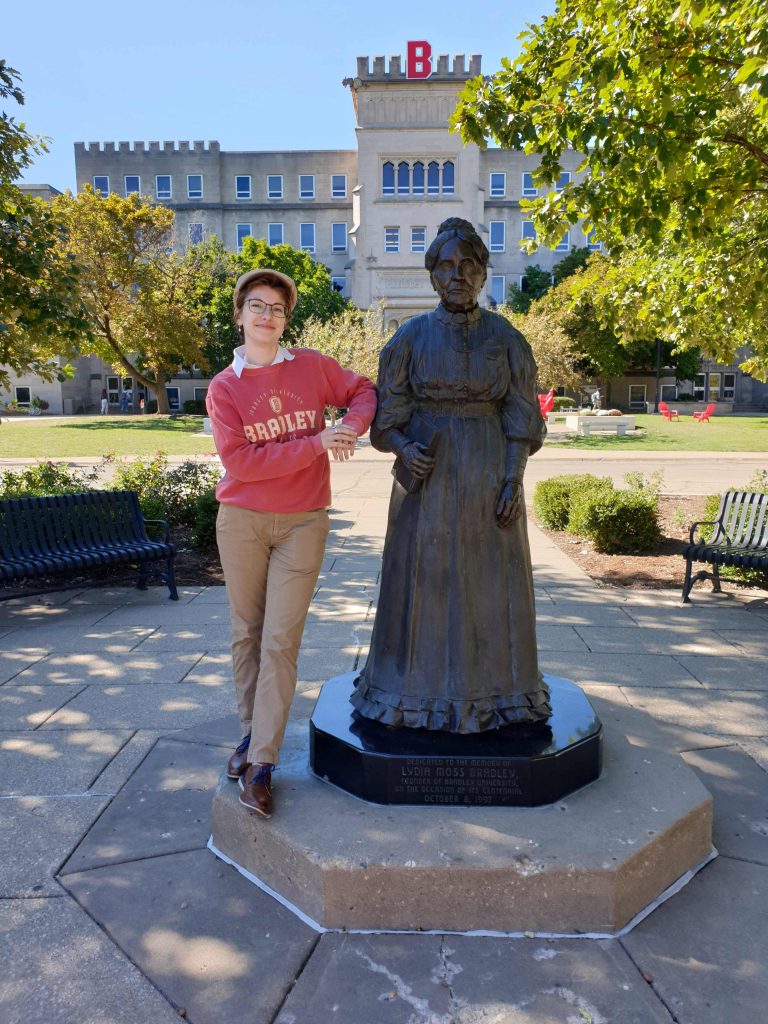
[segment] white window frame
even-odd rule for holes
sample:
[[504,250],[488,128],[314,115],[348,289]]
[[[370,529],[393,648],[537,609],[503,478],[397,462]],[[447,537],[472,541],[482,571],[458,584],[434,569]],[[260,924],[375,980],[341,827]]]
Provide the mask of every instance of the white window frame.
[[400,226],[385,226],[384,249],[385,253],[400,253]]
[[[489,172],[489,197],[502,197],[506,196],[506,172]],[[502,180],[502,187],[494,186],[493,181],[494,177],[500,177]]]
[[[299,174],[298,191],[298,196],[300,200],[315,200],[315,174]],[[305,188],[302,183],[304,179],[311,179],[311,189]]]
[[[506,221],[489,221],[489,252],[502,253],[506,251]],[[495,228],[498,235],[500,228],[501,239],[493,241],[494,230]]]
[[[169,407],[171,411],[179,411],[181,407],[180,396],[180,388],[177,386],[170,386],[166,385],[166,395],[167,393]],[[175,398],[170,394],[175,391]]]
[[339,293],[343,295],[346,288],[346,276],[331,276],[331,282],[333,286],[340,284],[342,288],[338,289]]
[[[394,196],[396,193],[396,165],[394,160],[387,160],[382,162],[381,171],[381,181],[382,195],[389,196]],[[392,185],[385,185],[384,180],[384,168],[391,165],[392,169]]]
[[[306,251],[313,255],[316,251],[316,226],[314,222],[304,222],[299,224],[299,247],[302,251]],[[311,245],[303,243],[304,228],[311,228],[312,241]]]
[[587,246],[590,251],[594,251],[603,252],[603,243],[595,239],[595,229],[593,229],[586,235]]
[[[200,244],[204,241],[204,226],[202,222],[189,222],[187,226],[188,228],[189,245]],[[192,229],[200,227],[200,238],[199,242],[195,242],[192,237],[193,232]]]
[[[267,225],[268,230],[267,235],[267,241],[269,246],[271,247],[284,244],[285,234],[284,224],[281,222],[272,222]],[[280,228],[280,237],[279,241],[272,241],[272,230],[277,228]]]
[[[132,175],[124,175],[124,189],[126,197],[131,194],[137,194],[141,195],[141,175],[132,174]],[[135,179],[138,187],[134,189],[128,189],[128,179]]]
[[[251,200],[252,196],[252,179],[250,175],[235,175],[235,196],[236,200]],[[238,183],[242,179],[247,180],[247,190],[241,189]]]
[[[529,220],[523,220],[521,223],[521,239],[531,239],[537,242],[537,235],[533,221]],[[530,231],[527,232],[527,226],[530,226]]]
[[[490,279],[490,284],[489,295],[498,305],[502,305],[505,303],[506,295],[506,275],[492,275]],[[499,287],[497,282],[500,282],[501,299],[499,299],[494,292],[495,288]]]
[[115,405],[119,404],[120,380],[118,376],[114,375],[110,375],[106,378],[108,397],[108,401],[110,405]]
[[[440,167],[440,182],[441,194],[446,195],[455,195],[455,182],[457,170],[456,161],[452,160],[444,160]],[[453,183],[449,185],[445,185],[445,170],[448,165],[452,166],[453,179]]]
[[735,397],[736,374],[725,372],[722,377],[722,396],[724,401],[733,401]]
[[566,231],[553,251],[558,252],[570,252],[570,231]]
[[700,373],[695,376],[693,391],[695,400],[704,401],[705,399],[707,384],[707,373]]
[[[521,176],[521,195],[525,198],[534,198],[538,196],[538,189],[533,182],[533,174],[530,172],[523,172]],[[526,185],[526,178],[530,179],[530,185]]]
[[676,384],[660,384],[660,399],[665,402],[676,401],[677,398],[678,388]]
[[[411,226],[410,236],[411,240],[410,247],[412,253],[425,253],[427,246],[427,231],[426,226]],[[422,233],[421,240],[416,237],[416,232]]]
[[[187,174],[187,199],[202,199],[204,195],[204,180],[202,174]],[[200,178],[200,190],[192,188],[191,183],[192,179],[197,179]]]
[[[647,406],[647,385],[643,384],[630,384],[628,388],[628,404],[630,410],[646,410]],[[633,399],[633,392],[642,392],[642,399]]]
[[[94,190],[102,192],[102,196],[108,196],[110,193],[110,181],[108,175],[94,175],[92,180]],[[106,182],[106,189],[103,188],[96,183],[100,180]]]
[[195,401],[201,401],[205,402],[206,396],[207,396],[208,386],[200,386],[194,387],[193,392],[193,396]]
[[723,373],[719,372],[709,372],[707,383],[707,402],[717,401],[720,399]]
[[562,171],[559,177],[558,181],[555,186],[555,191],[562,191],[565,187],[571,183],[572,176],[570,171]]
[[[348,247],[347,234],[348,230],[346,222],[333,222],[331,226],[331,249],[332,253],[346,253]],[[336,235],[339,233],[336,229],[343,229],[343,246],[337,243]]]
[[[267,175],[267,200],[282,200],[284,196],[284,186],[283,175]],[[279,189],[273,189],[270,183],[272,179],[279,179]]]
[[[249,223],[236,223],[236,250],[241,253],[245,237],[253,237],[253,225]],[[246,227],[248,230],[243,232],[241,236],[241,229],[245,229]]]
[[[347,174],[331,174],[331,198],[347,198]],[[335,183],[335,179],[342,179],[343,183],[343,187],[337,187]]]
[[[168,200],[172,199],[173,192],[172,189],[172,177],[169,173],[164,175],[156,175],[155,180],[156,198],[159,200]],[[161,189],[159,184],[161,178],[168,178],[168,189]]]
[[[18,406],[24,408],[29,407],[32,397],[32,393],[31,386],[23,385],[14,385],[14,399],[17,405]],[[23,392],[27,392],[28,397],[24,400],[19,398],[19,391]]]

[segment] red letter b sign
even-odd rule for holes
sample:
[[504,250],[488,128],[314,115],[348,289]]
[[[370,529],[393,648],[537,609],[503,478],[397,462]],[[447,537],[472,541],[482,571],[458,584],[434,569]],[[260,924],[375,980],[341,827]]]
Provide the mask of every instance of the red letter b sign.
[[407,41],[407,73],[406,77],[410,79],[420,79],[427,78],[431,75],[432,69],[432,64],[431,60],[432,50],[431,45],[425,41]]

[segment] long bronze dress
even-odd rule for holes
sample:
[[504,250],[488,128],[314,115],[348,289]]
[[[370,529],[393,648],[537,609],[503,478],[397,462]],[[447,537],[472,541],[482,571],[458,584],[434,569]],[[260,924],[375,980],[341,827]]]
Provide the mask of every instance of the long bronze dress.
[[380,595],[368,662],[350,699],[359,714],[387,725],[473,733],[515,722],[538,722],[550,716],[549,695],[538,668],[533,587],[525,514],[505,530],[497,527],[495,509],[505,477],[509,445],[520,444],[528,454],[540,449],[545,429],[536,395],[534,359],[525,338],[499,315],[477,308],[467,313],[450,313],[442,306],[406,322],[382,350],[379,374],[380,405],[370,435],[376,449],[392,451],[390,430],[406,432],[412,415],[419,408],[441,431],[434,469],[418,491],[409,494],[396,481],[393,487],[383,559]]

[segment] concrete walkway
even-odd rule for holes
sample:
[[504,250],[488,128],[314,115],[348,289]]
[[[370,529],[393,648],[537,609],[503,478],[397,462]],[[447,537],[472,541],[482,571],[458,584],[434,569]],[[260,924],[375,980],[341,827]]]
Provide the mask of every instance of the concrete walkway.
[[[768,594],[713,595],[707,586],[695,587],[692,606],[679,605],[679,579],[665,592],[600,589],[532,526],[542,668],[583,684],[606,725],[644,748],[681,752],[714,795],[716,859],[680,892],[623,938],[612,940],[474,937],[470,936],[318,934],[207,851],[211,794],[239,730],[233,711],[224,588],[183,588],[179,604],[167,601],[167,590],[92,589],[0,603],[0,1022],[14,1024],[163,1024],[185,1018],[196,1024],[611,1024],[751,1024],[764,1018],[768,996],[768,669]],[[364,661],[372,623],[390,484],[388,460],[363,451],[363,457],[334,467],[334,530],[304,637],[299,666],[300,683],[284,750],[284,783],[307,763],[307,719],[321,682]],[[709,476],[710,465],[701,460],[698,478]],[[575,452],[568,470],[583,469]]]

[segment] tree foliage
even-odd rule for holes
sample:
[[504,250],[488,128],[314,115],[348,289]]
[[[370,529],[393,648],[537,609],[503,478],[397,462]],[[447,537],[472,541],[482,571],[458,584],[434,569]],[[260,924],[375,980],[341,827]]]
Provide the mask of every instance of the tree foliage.
[[537,264],[527,265],[523,273],[521,285],[514,282],[508,287],[507,305],[514,313],[528,313],[532,303],[545,294],[552,285],[551,273]]
[[522,332],[531,346],[537,366],[537,383],[540,388],[546,390],[563,387],[569,390],[578,390],[582,379],[578,366],[578,354],[574,349],[572,342],[561,325],[543,310],[538,308],[538,303],[528,314],[517,313],[509,306],[500,306],[498,312]]
[[91,335],[80,351],[94,353],[156,394],[159,413],[169,412],[165,384],[180,366],[202,361],[203,329],[188,297],[194,292],[199,269],[194,253],[180,258],[171,251],[174,216],[170,209],[149,203],[136,194],[124,198],[113,193],[104,198],[87,185],[76,197],[68,193],[54,199],[54,210],[63,226],[60,248],[61,256],[74,259],[81,268],[80,284],[82,300]]
[[[17,374],[34,373],[48,380],[63,373],[55,356],[68,354],[88,326],[79,308],[78,267],[71,259],[61,255],[57,248],[58,226],[50,208],[43,202],[24,194],[14,183],[23,169],[31,164],[34,156],[46,150],[44,140],[31,135],[24,125],[3,111],[0,115],[0,386],[8,386],[11,371]],[[20,105],[24,102],[17,72],[0,59],[0,100],[11,99]]]
[[366,312],[348,303],[343,310],[325,321],[313,316],[306,320],[296,343],[300,346],[312,348],[332,357],[344,367],[375,380],[377,375],[380,352],[387,339],[384,329],[384,308],[380,305],[371,306]]
[[540,167],[533,173],[538,186],[552,185],[560,175],[562,154],[569,148],[585,153],[579,174],[564,190],[546,193],[530,204],[530,213],[543,244],[554,244],[569,226],[583,220],[607,246],[618,269],[603,293],[604,305],[612,308],[612,326],[619,334],[635,332],[638,321],[676,346],[697,345],[715,357],[729,360],[740,345],[752,343],[757,354],[750,370],[768,369],[768,298],[764,284],[768,267],[768,7],[760,0],[644,0],[630,5],[617,0],[560,0],[555,13],[527,30],[519,59],[502,61],[502,69],[488,80],[477,78],[468,82],[453,121],[465,140],[483,144],[488,135],[504,146],[540,156]]

